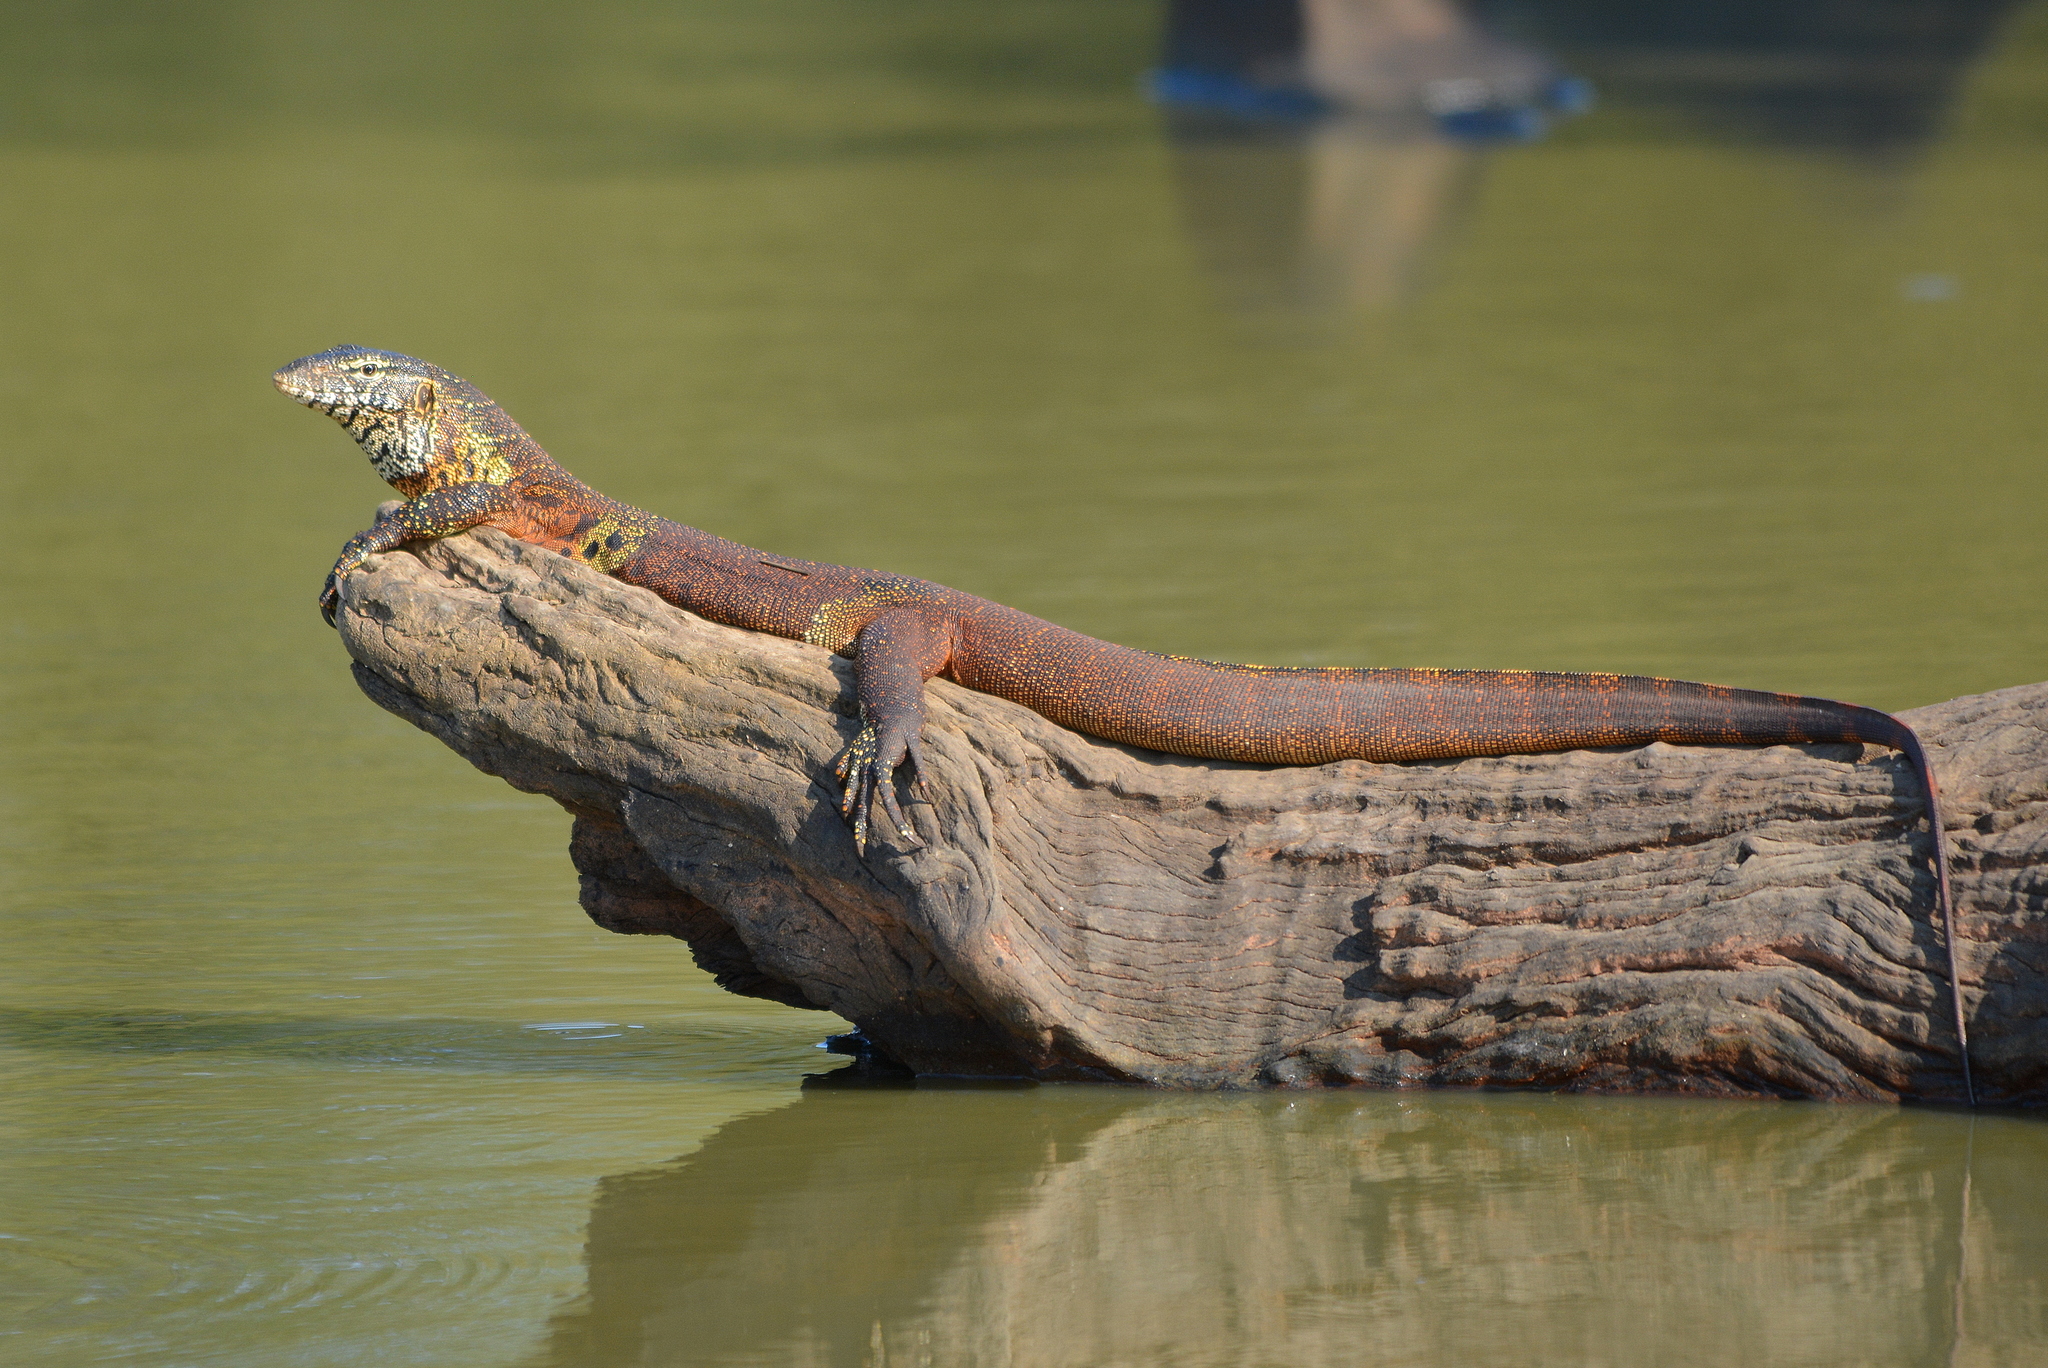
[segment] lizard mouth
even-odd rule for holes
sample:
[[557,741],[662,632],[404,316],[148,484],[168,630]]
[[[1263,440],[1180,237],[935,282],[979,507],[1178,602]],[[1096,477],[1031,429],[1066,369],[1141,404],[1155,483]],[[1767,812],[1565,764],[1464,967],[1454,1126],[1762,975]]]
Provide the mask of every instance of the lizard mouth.
[[314,381],[295,375],[290,367],[276,372],[273,378],[275,387],[287,396],[304,405],[331,412],[334,407],[341,403],[344,397],[337,392],[323,388]]
[[297,402],[332,416],[345,423],[363,411],[395,411],[389,406],[377,403],[360,394],[321,385],[317,377],[303,378],[294,374],[289,367],[276,373],[273,378],[277,389]]

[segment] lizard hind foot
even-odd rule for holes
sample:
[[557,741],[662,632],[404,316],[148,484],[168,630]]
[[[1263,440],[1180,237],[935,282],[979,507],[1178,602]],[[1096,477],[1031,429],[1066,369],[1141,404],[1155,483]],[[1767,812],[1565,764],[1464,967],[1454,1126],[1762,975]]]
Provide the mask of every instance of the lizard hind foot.
[[873,725],[867,724],[835,762],[835,774],[841,785],[840,814],[851,824],[857,853],[864,857],[871,830],[873,807],[879,803],[888,822],[908,849],[925,845],[905,816],[895,790],[894,771],[907,760],[911,763],[915,780],[921,793],[926,789],[921,745],[915,737],[885,736]]

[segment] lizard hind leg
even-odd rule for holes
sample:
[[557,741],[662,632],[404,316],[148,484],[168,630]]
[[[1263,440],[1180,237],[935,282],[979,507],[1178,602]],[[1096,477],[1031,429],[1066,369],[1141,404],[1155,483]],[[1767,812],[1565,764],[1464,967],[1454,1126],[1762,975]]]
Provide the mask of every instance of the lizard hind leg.
[[860,629],[853,644],[862,729],[834,767],[842,784],[841,812],[853,826],[856,848],[864,855],[876,802],[906,849],[924,845],[907,819],[895,790],[894,775],[907,760],[921,792],[926,787],[922,738],[925,683],[945,665],[950,653],[950,634],[945,625],[917,607],[906,605],[884,610]]

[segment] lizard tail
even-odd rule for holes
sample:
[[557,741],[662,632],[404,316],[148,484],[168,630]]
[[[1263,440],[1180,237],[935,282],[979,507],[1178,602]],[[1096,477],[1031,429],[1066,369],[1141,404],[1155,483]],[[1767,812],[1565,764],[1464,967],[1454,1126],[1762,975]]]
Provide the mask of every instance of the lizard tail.
[[1913,767],[1924,793],[1926,815],[1932,837],[1932,865],[1936,883],[1937,906],[1944,944],[1952,1016],[1966,1101],[1972,1108],[1976,1105],[1959,962],[1957,920],[1954,907],[1947,844],[1938,783],[1923,744],[1913,728],[1895,716],[1870,708],[1822,699],[1778,696],[1791,714],[1799,716],[1799,727],[1812,740],[1857,740],[1884,745],[1901,753]]
[[1921,741],[1909,725],[1884,714],[1896,729],[1892,734],[1867,738],[1901,751],[1914,767],[1925,793],[1926,813],[1933,840],[1932,862],[1936,880],[1938,910],[1942,924],[1954,1030],[1957,1039],[1966,1101],[1972,1107],[1976,1106],[1958,956],[1957,921],[1953,905],[1948,854],[1937,781]]

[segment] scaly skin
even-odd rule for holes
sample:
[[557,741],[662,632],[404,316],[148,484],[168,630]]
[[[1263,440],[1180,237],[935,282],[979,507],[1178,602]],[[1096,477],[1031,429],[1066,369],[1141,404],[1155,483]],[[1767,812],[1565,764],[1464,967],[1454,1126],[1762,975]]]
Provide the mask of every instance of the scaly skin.
[[585,562],[713,621],[822,645],[855,661],[862,728],[837,765],[844,813],[863,854],[877,802],[906,847],[922,844],[901,810],[891,777],[906,760],[923,787],[924,682],[936,676],[1024,704],[1061,725],[1123,743],[1198,757],[1305,766],[1349,759],[1390,762],[1645,744],[1753,745],[1858,741],[1886,745],[1907,755],[1923,784],[1965,1091],[1972,1098],[1945,843],[1934,775],[1916,734],[1890,714],[1830,700],[1635,676],[1502,671],[1258,667],[1153,655],[1093,639],[999,604],[915,578],[771,555],[611,500],[574,478],[473,384],[406,355],[346,346],[293,362],[275,374],[277,388],[343,423],[406,504],[349,541],[324,586],[319,606],[331,626],[340,579],[373,554],[484,524]]

